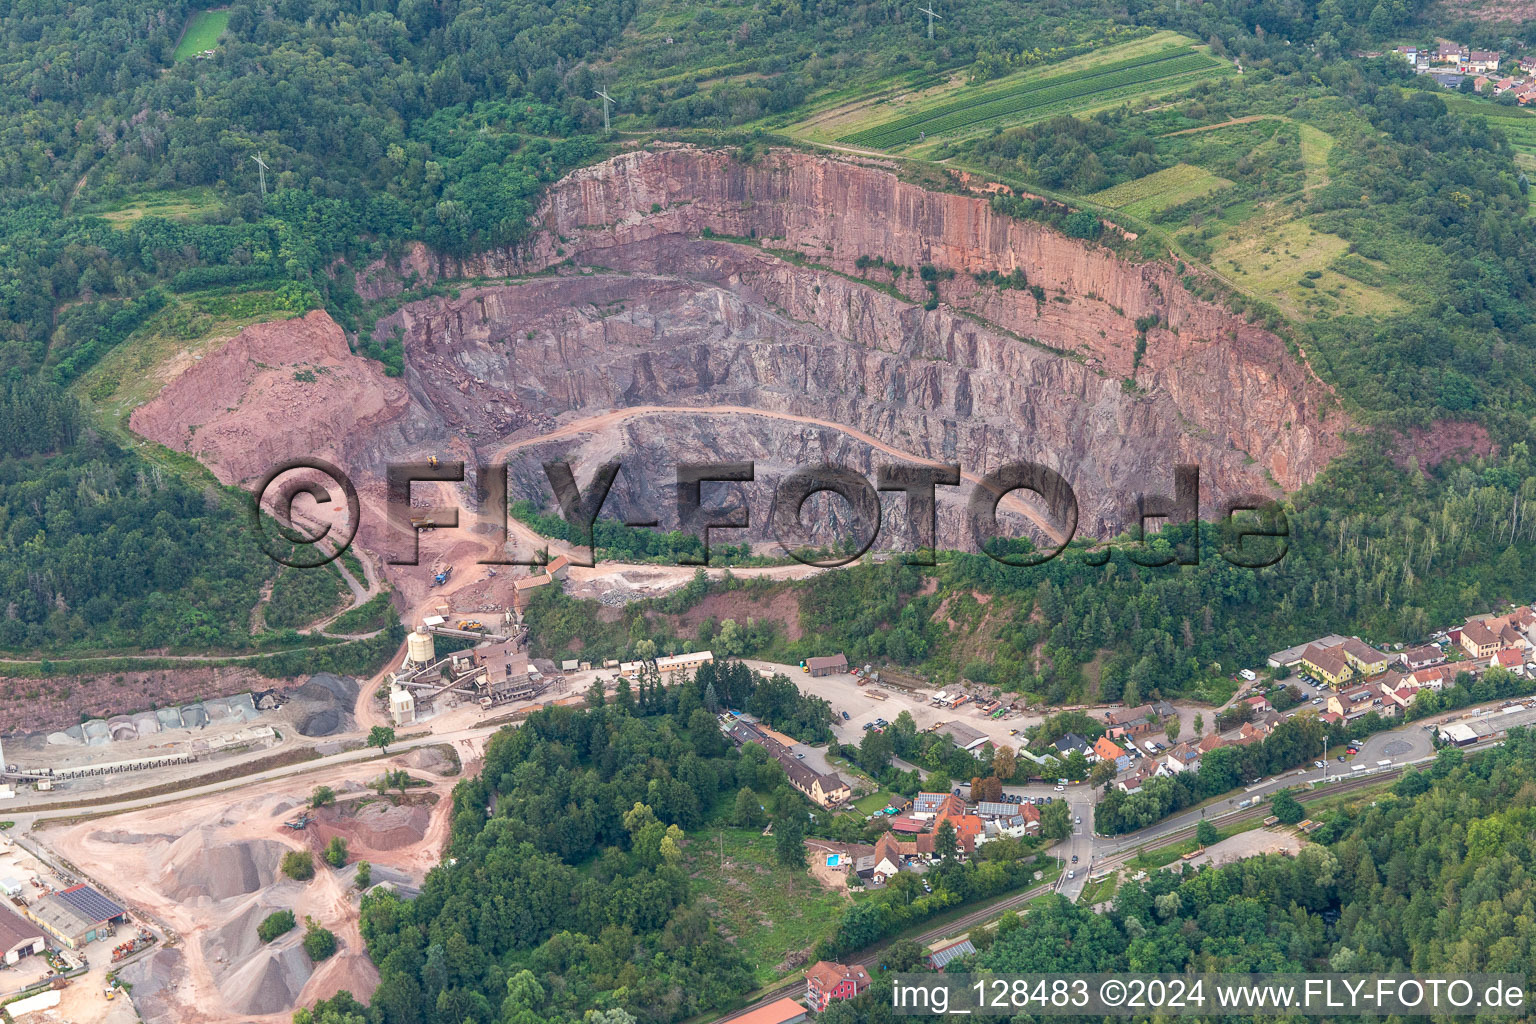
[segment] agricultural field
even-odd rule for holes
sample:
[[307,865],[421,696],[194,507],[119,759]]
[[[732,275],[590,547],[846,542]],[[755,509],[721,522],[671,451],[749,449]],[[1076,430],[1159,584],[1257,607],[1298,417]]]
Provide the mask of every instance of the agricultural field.
[[1134,216],[1146,218],[1167,209],[1230,187],[1233,183],[1203,168],[1179,162],[1173,166],[1099,192],[1086,198],[1111,209],[1122,210]]
[[1103,103],[1149,92],[1184,86],[1230,69],[1227,65],[1188,43],[1167,46],[1126,57],[1115,46],[1100,53],[1091,65],[1075,72],[1043,74],[1038,70],[960,92],[951,100],[921,107],[910,114],[841,136],[838,142],[866,148],[893,149],[936,138],[951,138],[974,133],[998,123],[1019,124],[1059,114],[1085,111]]
[[214,49],[227,28],[231,10],[226,8],[194,12],[191,16],[173,55],[173,59],[177,61],[189,59],[204,51]]

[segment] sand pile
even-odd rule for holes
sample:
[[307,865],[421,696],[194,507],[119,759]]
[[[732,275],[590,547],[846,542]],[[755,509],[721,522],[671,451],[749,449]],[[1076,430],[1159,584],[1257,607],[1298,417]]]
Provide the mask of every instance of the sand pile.
[[224,900],[252,893],[272,883],[276,879],[279,862],[287,847],[274,840],[252,840],[230,843],[216,842],[209,829],[198,829],[177,840],[167,849],[158,888],[172,898],[182,903],[197,898]]
[[356,729],[352,713],[360,689],[357,680],[322,672],[309,678],[303,685],[289,691],[291,713],[300,734],[309,737],[324,737]]
[[425,837],[431,816],[431,807],[425,804],[409,804],[396,806],[384,800],[375,800],[357,809],[344,804],[325,808],[318,814],[318,821],[309,828],[310,839],[320,849],[338,834],[357,850],[388,851],[402,849],[418,843]]
[[408,767],[431,772],[441,775],[450,773],[456,770],[454,762],[437,747],[428,746],[414,748],[403,755],[400,760]]
[[179,1004],[172,1001],[175,983],[183,974],[183,955],[179,949],[162,946],[143,958],[130,963],[121,969],[121,977],[133,987],[132,998],[136,1008],[148,1024],[172,1024],[179,1020]]
[[266,946],[219,981],[219,988],[228,1007],[238,1013],[264,1014],[290,1011],[294,1007],[299,993],[313,971],[313,966],[301,946],[302,931],[301,927]]

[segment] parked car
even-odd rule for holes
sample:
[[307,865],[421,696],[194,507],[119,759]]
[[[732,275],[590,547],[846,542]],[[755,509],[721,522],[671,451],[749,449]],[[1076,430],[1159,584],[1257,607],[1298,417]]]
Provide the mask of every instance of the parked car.
[[1342,754],[1337,756],[1337,760],[1340,762],[1346,761],[1346,756]]
[[1311,704],[1318,705],[1323,703],[1323,697],[1317,697],[1312,700]]
[[843,720],[847,721],[850,720],[850,714],[846,711],[841,712]]
[[1065,787],[1061,785],[1055,785],[1055,792],[1064,792]]
[[802,753],[796,753],[795,756],[798,759],[803,759],[805,755]]
[[1315,760],[1314,763],[1314,767],[1320,769],[1325,767],[1325,762],[1321,760]]
[[1075,871],[1070,869],[1067,873],[1067,879],[1072,880],[1075,876]]

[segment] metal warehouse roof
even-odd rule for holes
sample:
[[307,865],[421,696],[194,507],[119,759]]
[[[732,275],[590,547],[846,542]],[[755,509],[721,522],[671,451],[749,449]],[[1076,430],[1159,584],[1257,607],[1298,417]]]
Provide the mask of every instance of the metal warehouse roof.
[[125,914],[124,908],[104,896],[90,886],[82,884],[59,892],[54,895],[75,910],[82,921],[93,924],[109,921]]

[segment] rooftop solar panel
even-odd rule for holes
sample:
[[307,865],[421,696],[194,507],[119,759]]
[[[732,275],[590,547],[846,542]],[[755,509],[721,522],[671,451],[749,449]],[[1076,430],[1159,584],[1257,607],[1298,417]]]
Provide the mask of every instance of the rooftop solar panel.
[[123,915],[124,909],[89,886],[83,884],[62,891],[57,894],[59,898],[74,907],[83,917],[95,922],[107,921]]

